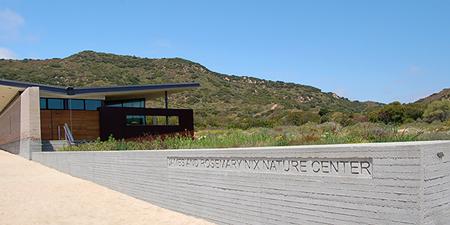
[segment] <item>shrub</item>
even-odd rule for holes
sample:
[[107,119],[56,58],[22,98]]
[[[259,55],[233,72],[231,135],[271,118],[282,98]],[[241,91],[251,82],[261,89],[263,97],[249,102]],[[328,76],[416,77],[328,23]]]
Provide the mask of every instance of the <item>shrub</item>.
[[440,121],[442,122],[447,120],[450,119],[450,100],[445,99],[437,101],[434,101],[428,105],[423,115],[425,120],[429,122],[436,121]]
[[399,102],[394,102],[380,108],[380,109],[373,111],[368,114],[369,121],[374,122],[382,122],[386,124],[397,124],[395,125],[401,124],[407,122],[415,121],[421,118],[424,112],[422,106],[418,104],[402,104]]
[[273,128],[252,128],[244,130],[240,129],[225,129],[203,130],[197,132],[194,138],[185,135],[160,137],[150,136],[146,136],[130,140],[117,140],[112,137],[105,141],[98,140],[76,146],[64,147],[63,151],[102,151],[109,150],[176,149],[209,148],[246,147],[271,146],[299,145],[310,144],[332,144],[405,141],[450,139],[450,120],[445,122],[436,121],[432,123],[416,122],[400,126],[366,122],[343,127],[340,123],[334,122],[328,122],[321,124],[310,122],[304,124],[300,126],[281,126]]
[[287,120],[287,124],[292,125],[301,125],[305,124],[309,122],[314,122],[319,123],[321,118],[320,118],[319,114],[309,111],[290,111],[292,112],[288,112],[286,119]]
[[353,120],[351,119],[349,114],[347,114],[340,112],[333,112],[330,117],[330,121],[338,123],[342,125],[343,126],[348,126],[352,124],[353,124]]

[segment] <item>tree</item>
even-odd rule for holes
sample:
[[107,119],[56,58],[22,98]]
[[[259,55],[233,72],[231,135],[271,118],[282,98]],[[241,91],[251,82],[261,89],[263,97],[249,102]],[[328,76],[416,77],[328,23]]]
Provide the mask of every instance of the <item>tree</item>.
[[447,120],[450,119],[450,100],[444,99],[442,100],[434,101],[428,105],[423,115],[424,119],[429,122],[437,121],[441,121],[442,122]]
[[372,122],[382,122],[386,124],[401,124],[407,121],[415,121],[420,118],[422,118],[424,111],[421,105],[417,104],[402,104],[399,102],[394,102],[380,108],[379,110],[373,111],[368,114],[369,120]]
[[423,106],[422,106],[418,104],[407,104],[409,105],[404,105],[405,109],[405,119],[416,120],[423,117],[424,111]]
[[402,124],[405,118],[405,111],[403,105],[399,102],[393,102],[383,107],[376,112],[376,116],[375,117],[371,116],[372,120],[374,120],[385,123],[386,124]]

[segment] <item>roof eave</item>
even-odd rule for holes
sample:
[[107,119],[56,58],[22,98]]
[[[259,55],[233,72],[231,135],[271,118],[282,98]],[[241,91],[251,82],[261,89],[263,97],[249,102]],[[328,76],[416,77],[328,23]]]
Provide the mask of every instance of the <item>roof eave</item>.
[[76,95],[89,94],[97,94],[115,92],[139,91],[143,91],[147,90],[152,91],[162,91],[179,90],[183,90],[192,89],[200,87],[200,84],[195,82],[189,83],[176,83],[162,84],[146,85],[124,86],[100,87],[90,87],[82,88],[66,87],[68,88],[63,87],[47,85],[26,82],[18,81],[6,80],[0,79],[0,85],[13,87],[18,88],[25,89],[29,87],[39,87],[40,90],[54,93],[72,96]]
[[172,84],[167,84],[149,85],[127,86],[106,87],[86,88],[77,88],[73,90],[75,95],[82,94],[108,93],[113,92],[117,92],[140,91],[147,91],[145,90],[154,91],[162,91],[179,90],[183,90],[192,89],[200,87],[200,83],[174,83]]

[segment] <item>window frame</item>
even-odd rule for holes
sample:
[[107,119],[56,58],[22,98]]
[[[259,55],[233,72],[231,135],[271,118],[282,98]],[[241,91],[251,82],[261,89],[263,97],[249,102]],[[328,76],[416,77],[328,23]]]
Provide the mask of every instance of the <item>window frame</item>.
[[[52,98],[40,97],[40,110],[64,110],[83,111],[97,111],[99,107],[100,108],[104,106],[104,102],[103,100],[95,99],[79,99],[59,98]],[[70,101],[73,100],[82,101],[83,107],[82,109],[70,109]],[[49,100],[62,100],[62,108],[50,108],[49,105]],[[96,101],[100,103],[100,105],[95,109],[87,109],[86,101]],[[44,100],[45,104],[45,107],[42,107],[41,101]]]

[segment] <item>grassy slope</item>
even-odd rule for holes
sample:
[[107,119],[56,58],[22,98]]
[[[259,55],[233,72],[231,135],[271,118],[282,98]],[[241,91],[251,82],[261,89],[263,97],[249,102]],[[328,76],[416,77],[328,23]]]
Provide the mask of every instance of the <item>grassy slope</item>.
[[351,101],[337,96],[332,93],[324,93],[319,89],[313,87],[290,83],[269,81],[250,77],[231,76],[212,72],[200,64],[179,58],[163,59],[151,59],[86,51],[61,59],[35,60],[0,60],[0,79],[8,79],[25,81],[64,86],[101,86],[185,82],[195,81],[200,83],[202,87],[197,90],[174,95],[170,99],[171,107],[182,107],[193,108],[196,113],[196,124],[202,126],[214,126],[223,127],[233,124],[238,124],[250,120],[279,120],[284,117],[288,111],[297,110],[313,110],[317,111],[321,108],[326,108],[331,111],[358,112],[365,110],[369,105],[377,105],[377,103],[366,103]]

